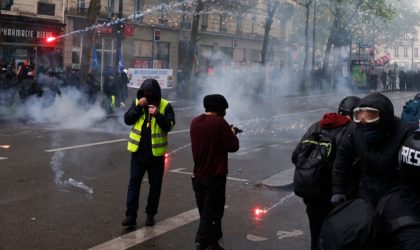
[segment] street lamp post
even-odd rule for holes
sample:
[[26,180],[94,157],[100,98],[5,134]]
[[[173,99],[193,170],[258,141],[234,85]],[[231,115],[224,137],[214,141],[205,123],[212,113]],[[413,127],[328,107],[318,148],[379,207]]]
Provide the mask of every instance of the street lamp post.
[[123,10],[123,0],[119,0],[118,14],[117,16],[119,20],[118,19],[116,30],[116,53],[114,67],[115,65],[115,71],[116,69],[119,73],[119,64],[122,57],[121,46],[122,48],[122,36],[123,28],[122,30],[123,22],[121,22]]
[[416,36],[412,35],[411,44],[412,49],[411,62],[411,70],[415,69],[414,68],[414,45],[415,37]]
[[411,58],[411,65],[410,69],[413,70],[414,66],[414,49],[415,33],[413,32],[409,32],[411,33],[408,33],[406,37],[407,39],[407,40],[411,41],[411,51],[412,49]]

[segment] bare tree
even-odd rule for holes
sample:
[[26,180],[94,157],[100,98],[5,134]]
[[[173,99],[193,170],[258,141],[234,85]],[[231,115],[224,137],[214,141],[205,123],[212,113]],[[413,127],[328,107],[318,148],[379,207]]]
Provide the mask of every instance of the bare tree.
[[[83,43],[82,51],[81,74],[81,78],[82,82],[86,81],[88,73],[91,71],[92,63],[92,57],[95,41],[95,29],[89,29],[85,37],[86,38]],[[100,0],[91,0],[89,6],[87,13],[87,27],[93,26],[97,20],[97,16],[99,13],[101,6]]]
[[273,22],[273,18],[280,4],[280,0],[266,0],[267,14],[266,20],[264,26],[264,36],[262,49],[261,54],[262,55],[261,64],[264,65],[266,64],[266,56],[269,38],[269,34],[271,30],[271,27]]
[[187,53],[186,62],[184,66],[184,70],[186,74],[184,93],[184,98],[190,98],[190,88],[192,83],[193,71],[194,57],[198,39],[198,31],[199,27],[200,15],[207,11],[216,10],[220,11],[221,13],[232,10],[240,11],[244,11],[250,8],[255,5],[255,1],[239,0],[214,0],[210,1],[200,0],[196,0],[195,7],[192,21],[191,34],[189,44],[187,49]]

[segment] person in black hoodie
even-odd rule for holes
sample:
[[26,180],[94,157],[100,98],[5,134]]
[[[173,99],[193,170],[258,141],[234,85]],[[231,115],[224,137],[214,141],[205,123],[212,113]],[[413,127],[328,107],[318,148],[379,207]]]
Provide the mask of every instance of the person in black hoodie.
[[[330,113],[324,114],[321,120],[311,125],[303,136],[300,142],[296,147],[292,155],[292,162],[296,164],[298,155],[302,147],[302,142],[311,135],[316,132],[322,133],[333,136],[334,135],[335,144],[339,145],[341,138],[345,133],[347,128],[351,121],[352,115],[352,111],[358,104],[361,98],[354,96],[348,96],[341,101],[337,113]],[[303,199],[306,206],[306,211],[308,216],[311,235],[311,249],[313,250],[317,249],[317,243],[319,235],[325,216],[333,209],[333,205],[330,203],[331,191],[331,173],[328,173],[328,176],[323,176],[322,180],[326,182],[321,186],[325,188],[322,192],[322,197],[307,197]]]
[[170,103],[161,97],[161,90],[158,81],[154,79],[145,79],[137,93],[137,99],[133,101],[131,106],[124,116],[124,120],[127,125],[133,125],[130,135],[127,149],[131,152],[131,160],[130,177],[127,196],[127,208],[125,213],[126,217],[122,223],[123,226],[135,226],[139,204],[140,187],[144,175],[147,171],[150,186],[146,209],[146,226],[153,226],[155,223],[154,217],[157,212],[160,197],[164,167],[164,159],[168,144],[168,132],[172,129],[175,124],[175,116],[174,111]]
[[420,130],[416,130],[403,144],[399,153],[399,170],[402,180],[402,185],[392,189],[379,201],[377,210],[382,221],[384,222],[386,249],[393,250],[407,250],[420,249],[420,181]]
[[357,156],[360,160],[361,170],[359,184],[359,197],[369,202],[375,207],[381,196],[390,189],[400,184],[401,180],[398,174],[398,151],[401,145],[404,141],[417,127],[404,122],[394,115],[393,105],[389,98],[380,93],[371,93],[360,100],[358,107],[353,110],[353,123],[348,127],[348,132],[339,145],[333,167],[332,179],[333,183],[333,194],[330,201],[334,204],[339,204],[347,199],[345,192],[351,178],[352,168],[352,163]]

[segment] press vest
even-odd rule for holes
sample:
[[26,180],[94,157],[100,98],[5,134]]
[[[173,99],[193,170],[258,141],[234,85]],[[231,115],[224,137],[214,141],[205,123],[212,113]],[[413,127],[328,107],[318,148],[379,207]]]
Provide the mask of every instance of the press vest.
[[[155,118],[151,117],[150,123],[151,129],[151,136],[152,152],[154,156],[163,156],[166,152],[168,143],[167,132],[162,130],[158,125]],[[141,132],[143,124],[146,120],[146,115],[144,112],[133,126],[129,135],[129,139],[127,149],[131,152],[136,152],[138,149],[141,137]],[[162,98],[159,107],[159,113],[164,114],[165,109],[169,102]],[[136,100],[137,105],[138,100]]]

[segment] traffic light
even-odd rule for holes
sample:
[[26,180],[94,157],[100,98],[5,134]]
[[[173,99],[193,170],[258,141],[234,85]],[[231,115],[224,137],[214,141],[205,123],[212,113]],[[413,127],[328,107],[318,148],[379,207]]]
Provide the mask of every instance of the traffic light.
[[154,37],[154,41],[160,41],[160,29],[154,29],[154,35],[153,33]]

